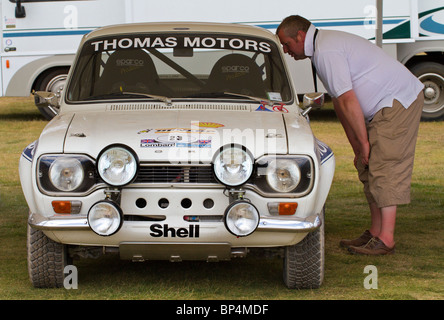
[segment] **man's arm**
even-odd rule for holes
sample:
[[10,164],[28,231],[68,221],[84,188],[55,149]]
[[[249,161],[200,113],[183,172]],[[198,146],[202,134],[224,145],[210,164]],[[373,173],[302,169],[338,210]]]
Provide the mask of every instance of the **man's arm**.
[[358,100],[353,90],[350,90],[343,94],[337,98],[333,98],[333,102],[336,113],[343,127],[355,154],[355,165],[358,158],[360,155],[362,158],[361,162],[365,165],[368,165],[369,160],[370,149],[366,127],[363,113]]

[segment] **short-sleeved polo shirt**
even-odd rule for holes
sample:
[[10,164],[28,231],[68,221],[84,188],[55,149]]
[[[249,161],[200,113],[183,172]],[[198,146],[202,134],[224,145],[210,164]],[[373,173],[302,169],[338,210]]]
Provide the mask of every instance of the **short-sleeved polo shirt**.
[[369,41],[356,35],[340,31],[324,30],[319,30],[313,48],[313,39],[316,28],[312,24],[307,32],[304,45],[305,55],[311,58],[319,77],[330,95],[336,98],[353,89],[361,106],[366,122],[370,121],[379,110],[385,107],[391,107],[394,99],[398,100],[406,109],[416,100],[419,93],[423,88],[423,84],[402,64],[387,54],[380,48]]

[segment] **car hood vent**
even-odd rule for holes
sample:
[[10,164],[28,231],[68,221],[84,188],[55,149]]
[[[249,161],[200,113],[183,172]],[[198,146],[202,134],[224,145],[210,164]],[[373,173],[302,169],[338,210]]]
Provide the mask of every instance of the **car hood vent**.
[[237,111],[250,112],[250,105],[242,104],[212,104],[190,103],[174,104],[170,106],[162,103],[130,103],[126,104],[113,104],[107,105],[106,111],[133,111],[156,110],[197,110],[220,111]]

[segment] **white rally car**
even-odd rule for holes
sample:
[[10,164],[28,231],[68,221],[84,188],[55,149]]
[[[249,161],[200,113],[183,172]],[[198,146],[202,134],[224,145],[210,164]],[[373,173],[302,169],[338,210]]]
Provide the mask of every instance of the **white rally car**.
[[[195,260],[218,261],[245,256],[248,252],[274,248],[284,248],[283,280],[289,288],[317,288],[322,284],[324,268],[324,205],[334,176],[335,158],[330,148],[315,138],[310,128],[308,118],[299,106],[277,37],[264,29],[240,25],[190,23],[122,24],[98,29],[83,38],[60,100],[49,93],[35,92],[38,103],[60,106],[60,113],[50,121],[38,139],[23,151],[19,165],[22,188],[29,207],[28,234],[28,265],[31,281],[35,287],[63,287],[65,265],[69,265],[73,257],[86,257],[115,252],[123,259],[136,261],[155,260]],[[324,97],[307,95],[308,109]]]

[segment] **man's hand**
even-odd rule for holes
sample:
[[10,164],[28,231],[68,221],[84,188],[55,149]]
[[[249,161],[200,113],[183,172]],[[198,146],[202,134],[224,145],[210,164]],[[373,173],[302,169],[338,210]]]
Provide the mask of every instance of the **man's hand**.
[[363,147],[359,148],[359,151],[355,152],[354,163],[355,168],[357,168],[357,165],[358,161],[362,161],[361,162],[364,166],[368,166],[369,163],[370,147],[368,142],[365,144],[361,146]]
[[362,163],[364,166],[368,166],[369,162],[370,150],[370,146],[368,141],[362,145],[361,152],[361,159]]
[[355,94],[353,90],[350,90],[338,97],[333,99],[334,107],[337,115],[344,128],[346,134],[355,154],[354,163],[355,167],[360,158],[363,165],[367,166],[369,162],[370,148],[365,122],[362,110]]

